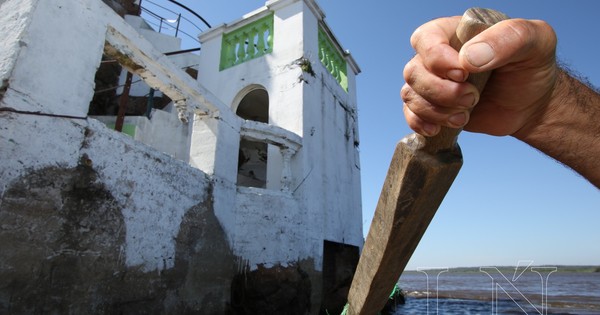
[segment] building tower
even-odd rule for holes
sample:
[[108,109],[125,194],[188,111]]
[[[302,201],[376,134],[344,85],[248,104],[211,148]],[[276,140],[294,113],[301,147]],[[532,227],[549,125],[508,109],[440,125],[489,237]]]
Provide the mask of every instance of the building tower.
[[[250,270],[255,270],[260,266],[268,267],[310,262],[318,273],[323,270],[323,279],[330,277],[327,273],[346,267],[350,278],[363,242],[362,227],[356,93],[355,76],[361,71],[347,50],[343,49],[324,20],[324,14],[314,0],[281,0],[266,2],[265,6],[236,21],[216,27],[200,36],[202,44],[198,80],[237,115],[234,124],[225,118],[197,115],[194,124],[190,163],[211,175],[222,184],[215,186],[215,213],[223,225],[235,254],[246,261]],[[323,291],[336,286],[333,281],[324,280]],[[217,196],[237,196],[233,198],[221,198]]]

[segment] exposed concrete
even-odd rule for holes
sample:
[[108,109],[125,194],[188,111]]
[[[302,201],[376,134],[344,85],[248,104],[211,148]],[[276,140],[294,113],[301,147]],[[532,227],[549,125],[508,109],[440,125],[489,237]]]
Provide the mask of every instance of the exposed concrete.
[[20,51],[19,47],[26,44],[22,41],[25,32],[31,21],[32,8],[34,7],[36,1],[25,0],[21,1],[9,0],[0,2],[0,12],[4,12],[0,16],[0,33],[4,37],[0,42],[0,101],[9,85],[9,80]]
[[128,266],[140,266],[145,271],[170,269],[173,265],[175,253],[175,238],[186,209],[211,198],[209,193],[210,181],[205,175],[197,170],[191,170],[185,163],[173,159],[166,155],[140,145],[127,136],[109,130],[98,121],[90,120],[81,152],[88,155],[96,169],[99,178],[110,190],[115,192],[115,198],[124,205],[123,214],[127,232],[126,236],[125,259]]
[[0,211],[0,242],[2,246],[0,265],[0,313],[31,313],[54,312],[68,313],[78,310],[86,312],[98,312],[104,308],[106,299],[96,299],[95,296],[117,296],[115,290],[121,289],[110,283],[117,281],[120,267],[125,234],[122,214],[115,200],[102,184],[96,183],[94,171],[83,162],[76,168],[66,169],[51,167],[30,173],[14,180],[3,196]]
[[[0,313],[182,313],[223,314],[229,301],[230,287],[227,279],[232,279],[238,260],[229,248],[227,238],[214,214],[211,195],[211,184],[204,175],[165,155],[146,149],[127,137],[108,130],[100,122],[74,124],[66,119],[3,113],[0,117],[0,157],[3,161],[0,200],[0,279]],[[17,136],[49,123],[66,131],[64,137],[80,135],[78,143],[53,136],[42,138],[48,145],[22,145],[23,138]],[[44,166],[17,167],[36,158],[42,164],[47,156],[60,153],[70,162]]]
[[[162,110],[153,110],[151,113],[151,120],[144,116],[125,116],[124,123],[135,127],[134,139],[151,147],[158,151],[166,153],[179,160],[186,162],[189,160],[189,152],[191,137],[191,132],[192,124],[182,124],[178,118],[178,114],[171,104]],[[100,121],[109,126],[114,126],[116,120],[116,116],[90,116]]]
[[[128,267],[126,260],[126,226],[123,205],[100,180],[91,160],[84,154],[76,168],[47,167],[16,178],[8,186],[0,202],[0,241],[2,247],[0,261],[0,313],[55,313],[70,314],[115,313],[139,314],[144,313],[178,313],[225,314],[231,289],[225,279],[231,279],[237,261],[228,248],[227,241],[208,200],[186,209],[175,239],[177,245],[173,254],[173,267],[162,272],[144,272],[143,265]],[[152,233],[151,227],[147,227],[146,233]]]
[[257,269],[253,271],[245,271],[235,276],[232,283],[232,309],[235,314],[277,314],[304,315],[310,313],[311,307],[311,280],[308,272],[304,270],[300,263],[284,267],[279,265],[269,268],[259,265]]

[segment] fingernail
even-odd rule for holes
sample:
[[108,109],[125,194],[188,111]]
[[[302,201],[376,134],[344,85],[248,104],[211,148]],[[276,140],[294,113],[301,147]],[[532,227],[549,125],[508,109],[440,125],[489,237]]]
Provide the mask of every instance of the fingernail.
[[481,43],[476,43],[471,45],[466,48],[465,54],[467,59],[470,64],[476,67],[480,67],[485,65],[492,61],[495,55],[494,51],[490,45],[484,42],[479,42]]
[[467,114],[463,112],[455,114],[451,116],[450,116],[448,120],[449,124],[457,128],[464,126],[467,122]]
[[422,127],[425,136],[430,136],[428,137],[435,136],[438,132],[438,126],[433,124],[428,123],[424,123]]
[[466,76],[464,72],[464,71],[458,69],[455,69],[448,71],[447,76],[450,80],[452,80],[456,82],[463,82],[466,80]]
[[463,107],[467,107],[469,108],[475,105],[475,95],[472,93],[468,93],[460,98],[457,104]]

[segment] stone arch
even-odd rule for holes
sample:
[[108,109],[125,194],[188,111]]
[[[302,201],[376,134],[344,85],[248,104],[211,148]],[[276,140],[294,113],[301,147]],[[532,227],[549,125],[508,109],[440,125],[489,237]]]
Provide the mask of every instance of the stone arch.
[[262,85],[250,85],[242,90],[234,100],[236,114],[243,119],[256,121],[265,123],[269,123],[269,96],[267,91]]

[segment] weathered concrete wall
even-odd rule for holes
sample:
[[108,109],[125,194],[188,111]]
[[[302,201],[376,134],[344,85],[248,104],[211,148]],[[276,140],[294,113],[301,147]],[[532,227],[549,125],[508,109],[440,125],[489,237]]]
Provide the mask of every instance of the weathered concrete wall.
[[32,8],[34,4],[32,1],[7,1],[0,2],[0,11],[3,12],[0,16],[0,32],[4,38],[0,42],[0,98],[1,100],[8,86],[9,79],[12,73],[19,51],[19,46],[25,44],[20,41],[24,34],[31,20]]
[[310,245],[320,242],[310,235],[306,234],[304,222],[307,215],[306,209],[300,208],[298,203],[291,195],[277,191],[269,191],[258,188],[252,188],[238,187],[238,192],[236,200],[236,231],[245,231],[245,234],[236,233],[234,241],[236,254],[247,259],[251,269],[256,269],[258,265],[270,267],[280,264],[284,266],[290,263],[311,258],[313,250]]
[[283,314],[296,315],[317,314],[318,307],[310,304],[314,289],[310,278],[316,274],[305,269],[308,265],[308,270],[312,270],[313,261],[301,261],[286,267],[278,266],[267,268],[261,265],[254,271],[245,271],[237,275],[232,282],[232,297],[231,304],[233,313],[242,315],[261,314]]
[[314,168],[298,191],[307,201],[309,209],[323,209],[313,214],[314,223],[323,225],[320,236],[325,240],[362,247],[363,246],[360,165],[358,150],[359,140],[358,136],[357,107],[355,78],[359,71],[350,56],[346,56],[349,88],[346,92],[319,60],[318,28],[328,29],[322,12],[313,6],[314,1],[303,2],[306,12],[303,16],[304,31],[302,35],[304,46],[304,55],[310,60],[314,74],[303,73],[304,82],[302,93],[303,104],[302,113],[304,121],[303,129],[305,150],[302,159],[306,169]]
[[103,50],[107,22],[125,23],[98,1],[2,1],[2,13],[7,8],[21,9],[17,18],[2,20],[2,28],[9,30],[10,40],[0,47],[0,56],[9,60],[2,72],[6,92],[0,101],[0,255],[0,313],[49,313],[72,314],[107,313],[181,313],[224,314],[230,299],[230,282],[240,264],[230,249],[226,234],[215,216],[212,195],[213,183],[205,173],[111,130],[98,121],[85,117],[93,90],[93,78]]
[[[109,189],[132,195],[117,195],[118,200],[133,207],[126,209],[125,221],[128,232],[127,263],[142,264],[145,270],[168,268],[171,263],[162,261],[162,255],[157,256],[153,246],[163,249],[165,256],[173,256],[173,237],[184,209],[207,198],[205,190],[210,180],[203,174],[195,169],[196,176],[204,176],[202,180],[180,175],[175,176],[171,173],[193,174],[185,163],[166,162],[159,166],[153,164],[154,156],[159,153],[128,138],[109,131],[99,122],[87,119],[87,108],[93,93],[93,77],[103,51],[107,25],[112,23],[126,31],[131,30],[122,20],[100,2],[81,0],[77,2],[61,0],[53,2],[41,1],[28,7],[32,12],[23,15],[32,21],[18,40],[27,44],[13,46],[17,51],[7,90],[1,102],[3,112],[9,112],[16,128],[8,128],[7,140],[16,145],[5,146],[3,152],[17,158],[19,162],[11,162],[3,165],[2,173],[9,175],[2,178],[1,193],[12,178],[19,176],[29,168],[38,168],[57,165],[69,167],[76,166],[82,153],[94,158],[94,164],[102,166],[97,169]],[[165,237],[145,238],[144,242],[135,238],[135,234],[144,232],[137,224],[146,221],[157,214],[160,222],[169,233],[158,229],[153,232],[164,233]],[[170,183],[175,179],[188,190],[179,195],[169,191]],[[149,210],[152,205],[167,205],[161,210]],[[70,45],[69,40],[81,40],[81,45]],[[159,187],[166,190],[156,194],[151,190]],[[144,190],[136,186],[141,183],[150,188]],[[26,123],[32,118],[39,118],[33,123]],[[61,40],[49,42],[53,36]],[[77,16],[79,19],[70,19],[66,16]],[[138,36],[135,40],[147,44]],[[163,178],[169,174],[175,178]],[[63,56],[78,56],[69,59]]]
[[[182,124],[178,118],[178,114],[171,104],[162,110],[153,110],[151,114],[151,120],[144,116],[126,116],[123,124],[135,126],[135,130],[134,139],[149,146],[158,151],[168,154],[177,159],[183,161],[188,161],[192,124]],[[92,116],[97,120],[101,121],[108,126],[114,126],[116,120],[116,116]]]
[[[149,149],[127,137],[108,130],[101,122],[9,113],[1,113],[0,118],[0,158],[3,162],[0,167],[2,193],[0,197],[0,279],[0,312],[39,313],[184,313],[223,314],[229,300],[230,290],[228,279],[232,279],[238,262],[231,252],[225,234],[213,212],[210,180],[202,173],[168,156]],[[55,154],[62,156],[61,160],[54,159]]]
[[[4,97],[16,109],[30,111],[40,111],[80,117],[86,117],[89,102],[75,103],[74,100],[90,100],[93,94],[94,74],[102,55],[103,41],[98,41],[98,37],[104,37],[106,26],[100,23],[84,23],[80,20],[64,21],[76,16],[82,19],[91,18],[92,13],[86,10],[86,6],[72,5],[67,1],[32,1],[28,11],[22,13],[20,19],[29,20],[26,31],[21,32],[14,40],[18,43],[11,48],[16,56],[8,85],[8,89]],[[1,5],[3,13],[6,5],[22,1],[10,0]],[[98,16],[114,14],[111,10],[97,12]],[[53,22],[48,16],[66,17],[58,22]],[[14,21],[5,21],[8,25],[18,23]],[[87,50],[88,54],[82,54],[82,46]],[[71,56],[78,56],[76,63]],[[35,95],[29,91],[36,91]],[[19,24],[26,23],[20,20]]]

